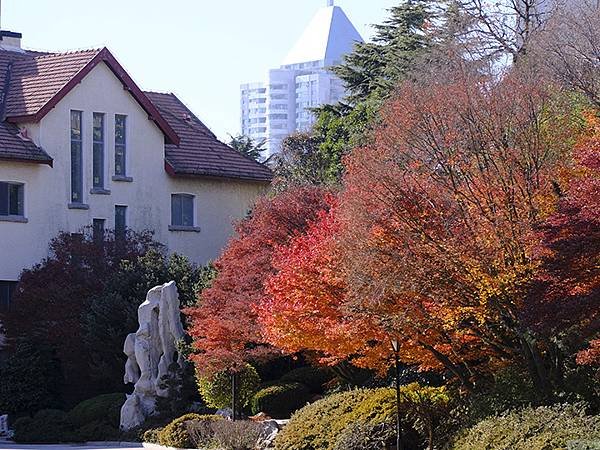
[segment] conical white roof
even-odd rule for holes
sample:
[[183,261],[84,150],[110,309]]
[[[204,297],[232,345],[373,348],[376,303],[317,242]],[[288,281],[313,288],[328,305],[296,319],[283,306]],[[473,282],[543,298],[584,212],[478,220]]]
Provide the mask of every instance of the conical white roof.
[[341,8],[337,6],[329,6],[319,9],[300,38],[284,60],[283,66],[315,61],[324,61],[325,67],[342,62],[342,56],[351,52],[356,42],[363,42],[362,38]]

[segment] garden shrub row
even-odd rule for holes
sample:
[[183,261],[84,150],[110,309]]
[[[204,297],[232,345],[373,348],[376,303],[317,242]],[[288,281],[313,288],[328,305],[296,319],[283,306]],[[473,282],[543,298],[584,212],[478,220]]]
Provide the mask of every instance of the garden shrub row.
[[[310,450],[317,449],[330,450],[349,449],[350,442],[362,441],[369,442],[376,441],[381,445],[390,444],[394,437],[393,426],[396,416],[396,394],[394,389],[381,388],[377,389],[358,389],[331,395],[305,407],[295,413],[288,424],[277,437],[275,441],[275,450]],[[407,448],[416,448],[434,438],[433,428],[446,412],[450,400],[445,388],[423,387],[414,383],[402,387],[402,396],[401,411],[404,423],[403,440]]]
[[312,395],[308,388],[303,384],[296,382],[289,382],[280,384],[274,384],[266,387],[257,392],[252,399],[251,404],[251,408],[253,415],[262,412],[272,418],[279,419],[289,418],[292,413],[305,405],[310,399]]
[[590,416],[586,414],[585,405],[580,403],[538,407],[530,407],[512,411],[485,419],[459,435],[452,447],[452,450],[478,450],[483,449],[512,450],[538,450],[555,449],[592,450],[600,447],[600,416]]
[[119,427],[120,409],[125,400],[125,395],[120,393],[103,395],[83,401],[68,412],[56,409],[44,409],[39,411],[32,417],[21,417],[14,422],[15,441],[21,443],[43,443],[76,442],[107,440],[117,440],[120,434]]

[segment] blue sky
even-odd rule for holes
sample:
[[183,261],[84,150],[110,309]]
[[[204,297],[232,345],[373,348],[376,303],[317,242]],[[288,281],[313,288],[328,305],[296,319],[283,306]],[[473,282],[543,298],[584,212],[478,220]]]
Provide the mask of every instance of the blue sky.
[[[68,50],[107,46],[114,54],[143,89],[175,93],[210,127],[222,138],[239,132],[239,85],[244,82],[261,80],[268,68],[278,66],[318,8],[326,4],[326,0],[106,0],[2,0],[1,28],[23,33],[23,46],[39,50]],[[386,9],[399,3],[399,0],[336,0],[336,4],[342,7],[365,39],[373,33],[370,24],[381,22],[386,16]]]

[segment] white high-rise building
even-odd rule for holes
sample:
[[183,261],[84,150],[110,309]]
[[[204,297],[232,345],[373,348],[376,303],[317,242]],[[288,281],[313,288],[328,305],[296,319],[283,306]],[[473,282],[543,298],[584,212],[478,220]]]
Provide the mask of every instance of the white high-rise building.
[[282,140],[290,133],[309,129],[315,121],[310,109],[325,104],[331,104],[340,101],[346,94],[342,81],[328,69],[342,62],[344,56],[352,51],[356,42],[363,42],[361,36],[340,7],[334,5],[332,0],[327,0],[327,6],[319,9],[302,35],[278,69],[270,69],[265,82],[242,84],[241,89],[241,133],[257,141],[267,140],[267,158],[279,151]]

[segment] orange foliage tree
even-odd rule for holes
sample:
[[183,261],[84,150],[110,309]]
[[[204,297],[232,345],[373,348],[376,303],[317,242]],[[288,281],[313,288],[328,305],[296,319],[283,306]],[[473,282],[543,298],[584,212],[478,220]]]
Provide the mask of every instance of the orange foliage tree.
[[194,353],[191,358],[199,372],[208,376],[225,369],[232,370],[243,367],[244,362],[268,357],[281,352],[268,345],[263,338],[255,308],[265,295],[265,283],[269,276],[275,274],[277,270],[272,263],[272,256],[275,248],[287,244],[291,238],[304,232],[310,222],[328,207],[325,198],[328,191],[315,187],[302,187],[290,190],[271,198],[263,198],[255,206],[249,218],[241,221],[237,227],[237,236],[233,238],[215,264],[218,274],[211,287],[202,292],[198,305],[184,310],[190,325],[189,332],[193,339]]
[[355,150],[347,160],[347,173],[338,211],[341,230],[339,239],[346,283],[345,308],[376,320],[383,331],[402,340],[402,358],[425,369],[442,368],[454,374],[468,388],[477,376],[519,358],[530,365],[533,381],[542,393],[549,390],[538,363],[544,357],[521,316],[528,289],[540,262],[531,255],[531,234],[557,207],[560,170],[580,129],[574,123],[571,103],[547,89],[545,82],[513,74],[496,81],[462,73],[451,80],[405,83],[382,113],[382,122],[371,145]]
[[346,287],[344,277],[339,261],[340,254],[335,245],[340,226],[334,206],[329,212],[323,212],[309,227],[306,234],[296,236],[287,246],[278,247],[272,262],[278,272],[267,281],[267,294],[258,307],[259,319],[266,338],[271,344],[289,353],[307,351],[321,356],[320,362],[331,365],[348,362],[360,367],[380,368],[388,366],[389,342],[383,330],[367,316],[354,314],[344,308]]

